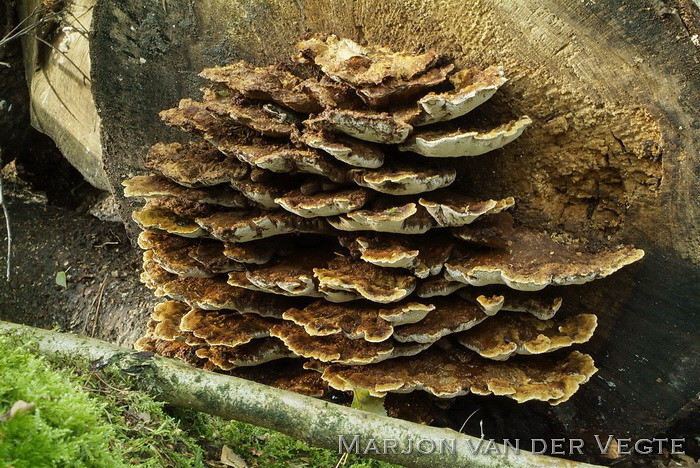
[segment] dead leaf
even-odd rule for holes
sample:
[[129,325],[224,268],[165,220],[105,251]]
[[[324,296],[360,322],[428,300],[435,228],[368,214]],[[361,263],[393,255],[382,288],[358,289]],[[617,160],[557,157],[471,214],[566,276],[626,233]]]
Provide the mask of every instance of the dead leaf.
[[248,468],[248,464],[246,463],[244,459],[237,454],[228,446],[224,445],[221,453],[220,462],[225,466],[237,468]]
[[22,400],[19,400],[13,404],[9,411],[0,417],[0,423],[6,422],[16,416],[30,411],[36,407],[35,403],[28,403]]
[[66,272],[64,271],[58,271],[56,275],[55,281],[57,285],[62,287],[65,288],[67,287],[67,281]]
[[357,409],[385,416],[387,416],[387,412],[384,406],[384,397],[377,397],[370,395],[369,390],[360,388],[355,388],[353,394],[353,399],[351,407]]

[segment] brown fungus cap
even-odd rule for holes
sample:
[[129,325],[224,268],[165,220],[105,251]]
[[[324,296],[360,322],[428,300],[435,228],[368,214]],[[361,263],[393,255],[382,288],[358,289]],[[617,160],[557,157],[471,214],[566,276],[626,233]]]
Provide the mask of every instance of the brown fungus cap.
[[146,167],[156,171],[181,185],[188,187],[196,187],[216,185],[239,179],[245,176],[249,170],[248,166],[232,157],[225,155],[208,142],[191,142],[185,145],[178,143],[157,143],[152,146],[146,158]]
[[451,63],[447,65],[433,68],[413,78],[407,79],[393,77],[386,79],[383,83],[373,86],[358,88],[357,93],[366,104],[371,107],[382,107],[390,105],[396,102],[401,102],[428,89],[436,86],[446,81],[448,74],[455,68]]
[[[229,119],[233,125],[241,125],[268,137],[288,137],[297,130],[295,125],[299,119],[292,112],[273,104],[265,104],[247,99],[234,92],[227,90],[204,88],[204,108],[220,118]],[[211,134],[216,138],[217,134]]]
[[318,288],[319,292],[322,293],[323,298],[327,301],[331,303],[342,303],[364,299],[361,295],[355,291],[342,290],[338,289],[324,285],[319,285]]
[[196,219],[196,223],[216,238],[226,242],[246,242],[286,234],[298,232],[313,233],[329,233],[333,232],[323,219],[305,219],[289,213],[265,212],[252,212],[232,212],[216,213],[210,216]]
[[477,325],[489,317],[480,307],[456,296],[452,296],[429,301],[435,308],[424,319],[416,323],[400,326],[395,329],[393,336],[397,341],[406,342],[432,343],[447,335],[467,330]]
[[568,400],[597,370],[590,356],[575,351],[564,358],[541,357],[502,362],[485,359],[468,350],[452,349],[447,351],[436,345],[415,356],[398,358],[382,363],[359,367],[331,365],[323,372],[323,378],[334,388],[344,391],[360,388],[367,389],[372,395],[381,397],[389,392],[405,393],[421,389],[441,398],[450,398],[471,393],[482,395],[500,395],[509,397],[521,403],[532,400],[546,401],[553,405],[557,405]]
[[[262,291],[289,296],[298,296],[321,297],[314,279],[314,271],[316,267],[327,265],[333,256],[333,252],[313,248],[298,249],[288,257],[277,259],[261,266],[249,266],[245,273],[245,277],[249,284]],[[228,283],[234,285],[233,281],[242,281],[235,275],[231,275]]]
[[478,201],[470,197],[467,197],[447,192],[442,191],[436,193],[428,194],[419,200],[419,204],[425,208],[441,227],[460,227],[471,223],[481,216],[488,214],[495,214],[514,206],[515,201],[513,197],[509,197],[501,200],[492,200]]
[[270,238],[243,243],[232,243],[228,242],[224,243],[224,249],[223,254],[227,257],[237,262],[248,264],[266,264],[275,254],[285,253],[291,249],[291,244],[284,238]]
[[333,108],[354,109],[361,106],[362,102],[357,95],[354,89],[345,84],[334,81],[326,76],[322,76],[320,79],[310,78],[301,83],[301,87],[318,101],[324,109]]
[[289,188],[295,185],[289,181],[281,181],[276,177],[265,180],[254,180],[251,178],[245,178],[229,182],[233,188],[238,191],[246,198],[252,202],[252,205],[258,205],[262,208],[268,210],[274,210],[279,209],[279,205],[275,202],[276,198],[283,196]]
[[169,209],[162,207],[155,203],[149,200],[144,207],[133,212],[132,217],[135,222],[143,229],[173,234],[184,237],[196,238],[206,236],[206,233],[191,217],[179,215]]
[[233,208],[244,208],[249,206],[247,199],[237,191],[227,186],[220,186],[205,188],[190,188],[184,187],[161,175],[153,174],[152,175],[136,176],[123,182],[125,197],[143,197],[147,198],[165,196],[176,197],[195,202],[218,205]]
[[142,272],[140,278],[141,282],[150,289],[153,289],[156,296],[162,296],[161,289],[160,291],[161,286],[177,278],[177,276],[168,272],[158,265],[153,259],[153,253],[150,249],[143,252]]
[[384,153],[378,145],[366,142],[320,130],[316,131],[305,130],[299,137],[300,141],[310,147],[321,150],[329,154],[338,160],[352,166],[366,168],[379,168],[384,162]]
[[407,80],[425,72],[435,64],[439,57],[435,52],[430,51],[423,54],[414,54],[406,52],[395,52],[385,47],[368,47],[362,46],[349,39],[339,38],[334,35],[323,36],[317,35],[297,43],[296,47],[302,55],[310,59],[328,76],[334,80],[346,83],[354,87],[363,87],[380,84],[391,78],[402,80]]
[[211,141],[210,145],[220,141],[239,141],[254,134],[253,130],[233,122],[227,117],[220,116],[207,109],[207,104],[187,98],[180,100],[178,107],[162,111],[158,114],[165,123],[172,127],[177,127],[195,136]]
[[204,367],[206,361],[196,355],[196,352],[201,346],[192,346],[182,341],[174,340],[163,340],[156,338],[150,334],[146,334],[135,342],[134,347],[136,350],[150,352],[166,357],[177,359],[188,363],[196,367]]
[[[504,308],[505,297],[500,295],[489,296],[483,295],[479,295],[475,297],[474,302],[482,309],[484,313],[490,316],[494,315],[498,312]],[[461,293],[459,297],[464,297]]]
[[456,169],[448,167],[433,169],[422,167],[399,166],[385,167],[373,170],[361,169],[355,169],[350,171],[352,178],[358,185],[370,188],[378,192],[393,195],[409,195],[427,192],[448,186],[456,180]]
[[351,339],[342,334],[337,334],[325,336],[309,336],[302,327],[298,326],[291,322],[285,322],[272,327],[271,334],[281,339],[287,347],[298,355],[308,358],[316,359],[325,362],[332,362],[355,365],[364,365],[402,356],[410,356],[418,353],[427,348],[430,344],[408,343],[399,343],[391,339],[377,343],[373,343],[359,339]]
[[351,189],[331,192],[321,192],[310,195],[305,195],[299,190],[289,192],[285,196],[275,199],[276,203],[285,210],[302,217],[307,218],[334,216],[351,212],[361,208],[372,198],[372,192],[365,189]]
[[422,111],[422,115],[410,123],[417,126],[455,119],[464,115],[482,104],[493,96],[500,86],[507,82],[502,67],[492,66],[483,70],[472,68],[463,69],[451,76],[450,80],[455,89],[444,93],[429,93],[418,100],[418,104]]
[[272,337],[255,340],[235,347],[223,346],[210,346],[197,349],[196,354],[198,357],[207,359],[218,368],[225,371],[229,371],[241,367],[245,367],[258,366],[265,363],[285,358],[296,357],[279,339]]
[[314,273],[319,282],[320,286],[330,289],[355,293],[373,302],[384,303],[397,302],[411,294],[415,288],[416,280],[414,276],[403,274],[398,270],[381,268],[361,261],[354,261],[346,257],[337,257],[324,268],[314,268]]
[[505,360],[514,354],[523,354],[528,355],[546,353],[574,344],[587,342],[592,336],[597,324],[597,317],[592,314],[580,314],[561,321],[547,320],[541,320],[530,315],[504,312],[486,322],[458,335],[456,340],[462,345],[484,357],[495,360]]
[[480,155],[502,147],[518,138],[526,127],[533,123],[529,117],[525,116],[507,123],[485,132],[475,131],[465,131],[459,130],[452,132],[446,132],[439,130],[428,130],[417,132],[411,136],[412,137],[398,147],[403,151],[411,151],[429,157],[456,157]]
[[621,268],[642,258],[644,251],[628,246],[619,246],[605,249],[595,252],[588,251],[583,245],[553,239],[550,235],[525,228],[516,228],[509,242],[509,248],[486,252],[475,252],[460,259],[451,259],[445,266],[445,277],[450,280],[478,286],[493,284],[504,284],[514,289],[525,291],[537,291],[551,284],[558,285],[581,284],[610,275]]
[[236,272],[230,272],[228,276],[227,283],[232,286],[246,289],[254,291],[259,291],[263,292],[274,293],[273,292],[263,288],[254,285],[247,277],[245,271],[238,271]]
[[205,271],[209,271],[215,273],[225,273],[231,271],[240,270],[244,268],[241,262],[235,261],[228,257],[224,254],[225,246],[222,242],[215,240],[201,239],[194,247],[189,250],[189,256],[204,266]]
[[297,306],[302,303],[292,301],[288,298],[246,290],[228,285],[224,279],[216,278],[192,278],[178,277],[158,286],[161,294],[185,302],[193,307],[201,308],[207,310],[231,309],[243,313],[253,313],[264,317],[281,318],[284,311],[291,307]]
[[405,141],[414,128],[403,119],[385,112],[341,109],[327,109],[315,117],[304,121],[304,126],[312,132],[326,130],[351,136],[360,140],[377,143],[390,144],[401,143]]
[[185,218],[195,218],[201,216],[207,216],[212,213],[223,211],[238,211],[238,210],[209,204],[196,202],[177,197],[169,196],[162,196],[160,197],[154,197],[147,200],[145,206],[157,207],[171,212],[178,216]]
[[194,240],[177,236],[144,231],[138,236],[138,245],[143,248],[152,250],[152,259],[168,272],[184,276],[210,277],[217,273],[239,270],[243,268],[242,264],[232,261],[223,255],[224,246],[221,242],[207,239]]
[[369,208],[358,210],[333,218],[329,218],[328,222],[337,229],[344,231],[368,231],[410,234],[422,234],[428,232],[436,223],[423,207],[413,202],[403,203],[392,198],[376,200]]
[[512,312],[522,312],[527,313],[541,320],[547,320],[552,318],[558,311],[563,303],[562,298],[544,292],[529,292],[517,291],[497,286],[495,287],[466,287],[460,290],[459,295],[465,299],[481,305],[487,313],[488,304],[496,301],[500,303],[498,310],[502,310]]
[[355,301],[345,304],[330,304],[325,301],[317,301],[302,309],[292,308],[284,312],[283,318],[304,327],[305,332],[312,336],[327,336],[341,333],[351,339],[363,339],[369,342],[381,342],[390,338],[394,330],[394,326],[421,321],[434,309],[433,305],[414,302],[403,302],[399,304],[393,304],[382,307],[374,303],[362,301]]
[[235,347],[255,339],[269,336],[269,328],[278,322],[277,320],[252,314],[241,314],[235,311],[221,310],[204,310],[192,307],[181,319],[180,326],[182,330],[191,332],[197,337],[204,339],[208,345]]
[[436,277],[431,277],[419,282],[416,289],[416,295],[421,298],[431,298],[437,296],[446,296],[451,294],[456,291],[468,286],[467,284],[447,279],[443,276],[434,276]]
[[299,149],[286,146],[267,143],[259,143],[255,145],[240,145],[235,148],[235,153],[238,158],[256,167],[278,173],[305,173],[323,176],[335,182],[342,183],[347,181],[347,168],[326,154],[314,149]]
[[175,340],[177,339],[184,340],[185,336],[184,332],[180,327],[180,322],[182,318],[191,308],[186,304],[178,301],[166,301],[155,306],[151,317],[156,323],[151,333],[154,338],[165,340]]
[[387,235],[376,235],[340,239],[341,244],[362,260],[380,267],[389,268],[406,268],[419,278],[426,278],[440,273],[452,250],[453,244],[450,239],[440,235],[416,236],[398,238]]
[[223,66],[206,68],[198,75],[213,82],[223,84],[249,98],[266,101],[272,101],[298,112],[307,113],[319,112],[322,108],[316,98],[302,86],[302,80],[278,66],[256,67],[244,61],[240,61]]

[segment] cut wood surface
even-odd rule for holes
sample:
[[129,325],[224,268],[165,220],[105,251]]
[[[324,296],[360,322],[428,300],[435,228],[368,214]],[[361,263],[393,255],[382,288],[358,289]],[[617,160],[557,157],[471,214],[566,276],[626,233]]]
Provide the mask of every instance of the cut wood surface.
[[[181,97],[200,97],[198,72],[206,67],[243,59],[261,65],[287,60],[295,42],[308,33],[334,33],[357,41],[403,49],[433,49],[450,53],[458,67],[503,65],[510,81],[475,115],[502,120],[527,113],[534,122],[517,142],[478,160],[464,162],[471,175],[460,183],[473,187],[474,195],[491,198],[515,196],[517,220],[529,226],[570,233],[602,244],[631,243],[646,251],[645,259],[612,277],[563,291],[565,310],[598,314],[600,324],[592,341],[580,349],[593,355],[600,370],[569,403],[548,410],[525,404],[502,412],[491,428],[503,437],[574,437],[613,433],[621,437],[649,437],[691,417],[700,384],[699,293],[700,236],[697,229],[700,109],[700,67],[697,42],[697,6],[686,1],[483,0],[469,3],[414,0],[324,2],[315,0],[209,1],[128,2],[96,0],[90,45],[92,91],[102,124],[101,144],[107,177],[126,221],[137,202],[122,199],[121,181],[144,171],[143,157],[154,142],[179,140],[182,134],[165,126],[156,114],[175,105]],[[500,405],[487,397],[479,407],[491,411]]]
[[[64,155],[82,174],[89,183],[104,190],[109,190],[109,184],[102,163],[102,146],[100,140],[100,120],[93,100],[90,73],[89,37],[95,0],[74,0],[65,3],[60,19],[49,21],[23,37],[24,60],[25,72],[30,92],[31,125],[51,137]],[[43,10],[41,0],[24,0],[19,2],[20,18],[28,18],[25,25],[41,21],[48,13],[37,13]]]

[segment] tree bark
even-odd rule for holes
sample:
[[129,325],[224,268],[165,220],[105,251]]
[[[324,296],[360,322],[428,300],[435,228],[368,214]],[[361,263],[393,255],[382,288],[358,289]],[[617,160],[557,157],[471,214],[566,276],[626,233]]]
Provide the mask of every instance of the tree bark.
[[[77,335],[49,331],[0,321],[0,333],[18,335],[24,340],[36,340],[39,352],[46,355],[66,357],[73,361],[80,360],[97,361],[98,365],[133,375],[136,386],[173,405],[261,426],[287,434],[311,445],[340,451],[339,435],[347,435],[347,445],[352,445],[353,435],[360,435],[359,451],[363,450],[370,439],[376,440],[380,451],[368,453],[374,458],[411,467],[457,466],[504,467],[592,467],[592,465],[554,458],[521,451],[519,455],[507,457],[483,450],[473,453],[470,447],[487,447],[478,439],[450,430],[420,425],[342,406],[238,378],[200,370],[175,360],[117,347],[106,342]],[[441,441],[455,441],[456,451],[438,450],[430,454],[421,454],[415,445],[418,440]],[[396,453],[382,453],[381,444],[385,440],[397,440]],[[504,446],[497,446],[502,453]]]

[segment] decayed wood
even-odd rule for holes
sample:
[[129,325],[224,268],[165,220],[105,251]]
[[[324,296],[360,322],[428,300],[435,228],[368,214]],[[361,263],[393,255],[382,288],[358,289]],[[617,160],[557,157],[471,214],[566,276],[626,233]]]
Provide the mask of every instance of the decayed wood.
[[[106,342],[77,335],[49,331],[0,321],[0,332],[21,336],[23,340],[36,340],[38,349],[42,354],[67,357],[72,360],[98,361],[100,365],[130,374],[139,388],[147,390],[170,404],[258,425],[284,433],[312,445],[339,451],[339,434],[348,435],[348,444],[356,433],[363,440],[397,440],[396,453],[370,454],[375,458],[410,467],[459,466],[504,467],[592,467],[593,465],[538,455],[523,450],[519,454],[505,457],[496,453],[495,449],[487,453],[481,449],[475,455],[469,447],[480,447],[480,439],[450,430],[421,425],[353,409],[263,385],[242,379],[204,371],[174,360],[117,347]],[[440,450],[428,455],[417,452],[407,453],[409,445],[423,439],[435,441],[456,439],[456,451]],[[497,446],[501,453],[506,449],[502,446]]]
[[[90,77],[89,37],[95,0],[75,0],[67,2],[57,1],[55,9],[58,14],[50,21],[44,21],[41,26],[24,35],[22,41],[25,73],[30,92],[31,125],[51,137],[63,154],[83,175],[89,183],[104,190],[109,190],[110,186],[102,165],[102,148],[100,140],[100,120],[92,96],[92,83]],[[23,0],[18,2],[19,17],[26,20],[25,25],[40,22],[49,14],[39,0]]]

